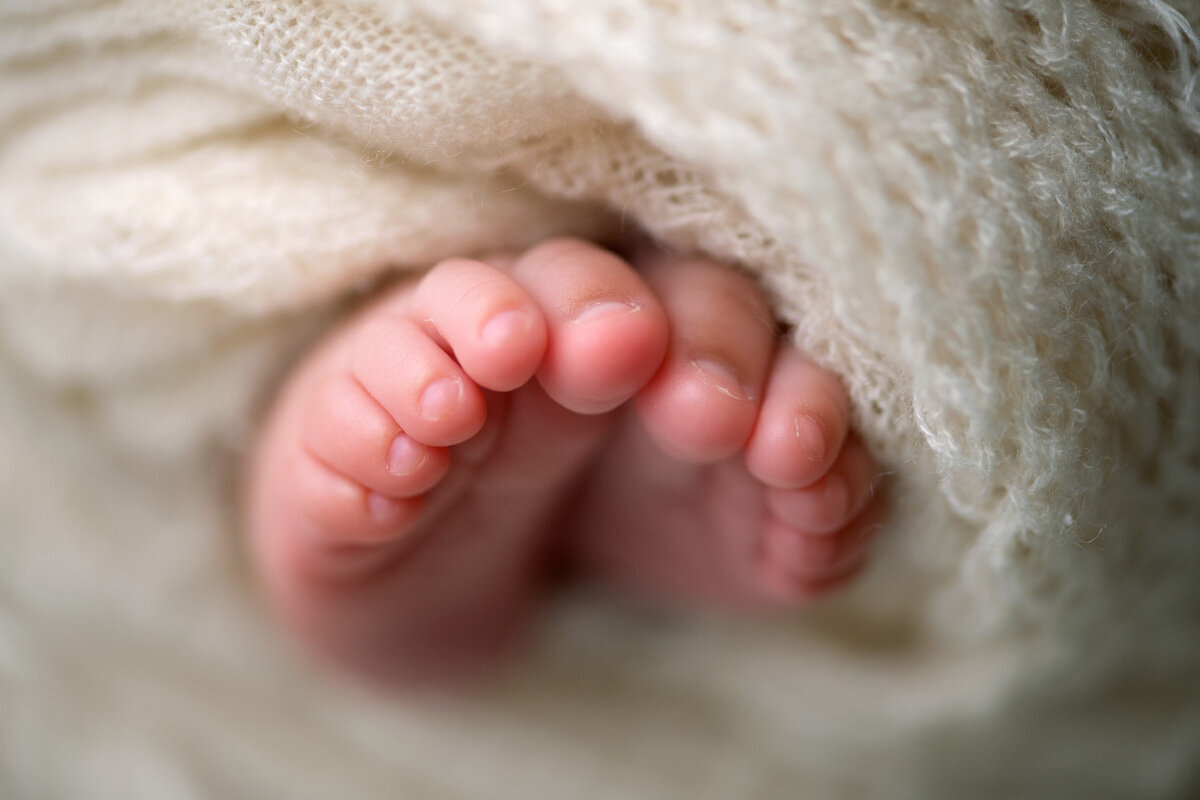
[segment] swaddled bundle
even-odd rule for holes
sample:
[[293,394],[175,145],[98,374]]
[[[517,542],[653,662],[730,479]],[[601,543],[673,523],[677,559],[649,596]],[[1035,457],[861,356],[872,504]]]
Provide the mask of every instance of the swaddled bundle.
[[[1200,580],[1200,100],[1200,4],[1156,0],[743,2],[380,0],[9,3],[2,4],[0,129],[0,514],[6,520],[0,562],[0,773],[15,796],[686,797],[1185,796],[1196,790],[1200,728]],[[874,566],[846,595],[789,620],[648,619],[585,597],[563,600],[530,662],[501,690],[458,710],[379,706],[313,675],[265,620],[242,564],[235,483],[259,410],[291,356],[343,300],[385,273],[425,268],[441,257],[520,247],[561,232],[614,239],[640,228],[678,250],[700,250],[761,275],[800,347],[845,379],[859,430],[894,475],[892,516]]]

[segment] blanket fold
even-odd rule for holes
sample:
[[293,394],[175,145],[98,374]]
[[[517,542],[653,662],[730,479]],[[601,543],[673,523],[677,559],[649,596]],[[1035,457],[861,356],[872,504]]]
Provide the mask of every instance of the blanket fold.
[[[780,2],[480,0],[0,0],[0,452],[0,706],[0,786],[35,796],[542,797],[902,797],[1183,797],[1199,789],[1200,689],[1200,242],[1200,4],[1190,0],[865,0]],[[891,520],[872,567],[845,595],[788,621],[655,620],[586,595],[564,598],[521,674],[472,709],[380,708],[309,672],[261,613],[240,555],[236,488],[239,464],[273,386],[294,356],[346,302],[380,279],[452,256],[518,248],[560,233],[611,241],[647,232],[675,250],[702,251],[759,275],[797,343],[847,383],[858,429],[893,476]]]

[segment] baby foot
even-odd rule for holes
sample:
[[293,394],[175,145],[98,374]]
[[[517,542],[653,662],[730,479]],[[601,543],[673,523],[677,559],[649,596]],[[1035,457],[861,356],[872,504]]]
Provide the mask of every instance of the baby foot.
[[792,345],[780,342],[766,298],[749,278],[713,262],[654,254],[642,269],[666,310],[672,333],[668,355],[653,379],[638,395],[585,489],[572,540],[574,558],[583,571],[648,599],[693,605],[761,609],[793,604],[824,594],[850,579],[861,567],[884,510],[872,491],[878,468],[859,439],[848,432],[849,400],[837,377],[811,363]]
[[269,596],[291,628],[321,655],[386,685],[456,680],[485,666],[514,639],[545,582],[549,539],[564,501],[616,418],[607,412],[628,400],[655,373],[667,348],[667,324],[662,308],[644,281],[616,256],[581,242],[557,239],[497,268],[478,261],[452,260],[391,291],[337,329],[299,366],[279,396],[252,465],[248,509],[254,556]]

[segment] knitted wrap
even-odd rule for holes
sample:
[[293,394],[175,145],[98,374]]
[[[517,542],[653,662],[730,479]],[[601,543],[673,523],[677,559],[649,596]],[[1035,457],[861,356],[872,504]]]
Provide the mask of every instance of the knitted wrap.
[[[202,0],[0,0],[0,463],[0,795],[55,798],[326,797],[387,798],[1190,797],[1200,786],[1200,176],[1200,3],[1195,0]],[[263,612],[244,558],[237,514],[239,468],[278,377],[339,308],[384,275],[569,233],[612,241],[642,230],[678,251],[702,251],[759,275],[797,344],[847,383],[857,428],[892,475],[890,520],[868,572],[839,597],[788,619],[659,618],[578,592],[556,601],[533,652],[497,690],[460,705],[387,704],[312,672]]]

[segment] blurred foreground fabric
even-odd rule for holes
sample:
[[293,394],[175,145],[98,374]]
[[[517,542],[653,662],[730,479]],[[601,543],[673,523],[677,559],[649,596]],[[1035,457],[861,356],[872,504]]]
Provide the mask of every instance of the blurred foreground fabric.
[[[0,0],[0,795],[16,798],[762,798],[1186,798],[1200,795],[1200,106],[1200,4],[1191,0],[728,0],[260,0]],[[382,275],[568,233],[614,240],[639,229],[680,250],[700,250],[761,274],[798,343],[847,382],[863,436],[892,473],[893,515],[870,571],[844,595],[790,619],[756,620],[656,617],[580,593],[550,611],[535,652],[496,690],[451,706],[382,702],[314,673],[265,616],[244,561],[237,515],[239,468],[261,410],[289,361],[347,299]]]

